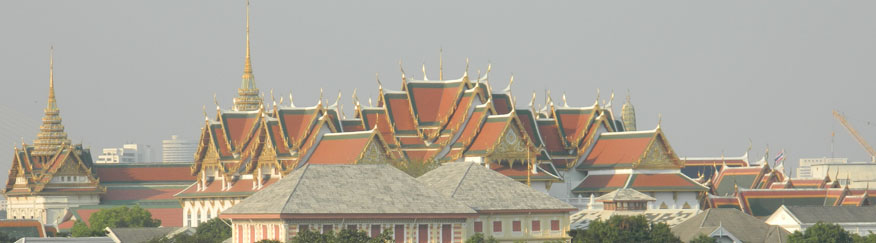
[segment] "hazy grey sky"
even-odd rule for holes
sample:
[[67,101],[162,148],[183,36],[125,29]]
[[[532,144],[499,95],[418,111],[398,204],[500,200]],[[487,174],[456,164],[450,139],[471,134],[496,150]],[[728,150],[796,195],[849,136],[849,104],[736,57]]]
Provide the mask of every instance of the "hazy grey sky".
[[[257,85],[267,95],[270,89],[285,95],[293,89],[296,105],[314,105],[320,87],[326,88],[326,96],[333,101],[339,88],[344,92],[342,101],[350,113],[350,93],[356,87],[363,102],[378,92],[373,75],[378,72],[387,88],[400,89],[398,62],[401,58],[408,73],[420,78],[420,65],[426,62],[430,78],[437,78],[438,48],[444,48],[445,76],[453,78],[462,75],[465,57],[471,58],[472,73],[492,62],[491,84],[503,88],[512,72],[516,79],[513,91],[521,106],[527,105],[531,91],[537,91],[540,104],[545,89],[551,89],[556,101],[565,90],[572,105],[592,105],[599,87],[605,100],[612,89],[616,92],[615,104],[622,104],[626,89],[631,89],[640,129],[652,129],[660,112],[663,116],[662,126],[675,150],[683,156],[719,156],[724,149],[729,157],[743,154],[750,138],[754,141],[753,161],[769,143],[773,154],[784,147],[794,164],[799,157],[830,156],[831,132],[836,131],[836,155],[856,161],[867,160],[867,154],[830,115],[833,108],[843,111],[866,139],[876,144],[876,115],[873,111],[876,68],[875,2],[869,1],[492,1],[379,2],[375,1],[252,1],[252,56]],[[0,70],[2,83],[0,129],[0,167],[8,169],[14,145],[23,137],[30,144],[37,133],[47,95],[49,46],[55,44],[55,82],[63,123],[73,141],[86,143],[96,155],[101,148],[135,142],[157,146],[173,133],[194,140],[203,124],[202,105],[214,115],[213,93],[226,109],[239,86],[244,54],[244,0],[226,1],[0,1]]]

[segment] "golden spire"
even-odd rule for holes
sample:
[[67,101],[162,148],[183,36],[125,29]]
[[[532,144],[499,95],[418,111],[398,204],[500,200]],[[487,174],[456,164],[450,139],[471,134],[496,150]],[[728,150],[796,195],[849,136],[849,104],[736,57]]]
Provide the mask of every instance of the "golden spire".
[[250,34],[249,36],[250,30],[249,18],[250,16],[250,4],[249,0],[247,0],[246,13],[246,49],[245,60],[244,75],[252,75],[252,68],[251,59],[250,52],[251,54],[250,47]]
[[67,136],[61,123],[62,119],[60,117],[54,90],[53,71],[53,45],[50,49],[50,76],[49,95],[46,108],[44,111],[44,116],[42,119],[43,124],[40,127],[40,131],[37,135],[37,138],[34,142],[34,146],[33,155],[40,156],[47,156],[54,155],[65,143],[69,143]]
[[234,98],[234,103],[233,110],[240,111],[249,111],[258,110],[262,103],[262,99],[258,96],[259,92],[255,82],[252,70],[250,43],[250,26],[249,22],[250,14],[250,5],[249,0],[247,0],[246,5],[246,48],[244,72],[243,72],[241,85],[238,91],[238,97]]

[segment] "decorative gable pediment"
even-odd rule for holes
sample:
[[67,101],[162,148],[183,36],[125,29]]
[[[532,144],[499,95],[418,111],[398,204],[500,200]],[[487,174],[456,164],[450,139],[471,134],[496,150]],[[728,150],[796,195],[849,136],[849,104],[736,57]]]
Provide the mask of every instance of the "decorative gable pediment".
[[527,155],[527,146],[523,138],[517,129],[513,126],[509,126],[505,133],[498,142],[495,149],[490,157],[501,157],[505,158],[512,157],[516,157],[525,158]]
[[358,162],[358,164],[385,164],[392,160],[387,154],[386,150],[384,149],[376,139],[372,139],[372,140],[366,148],[363,153],[362,157]]
[[656,134],[644,155],[634,167],[638,169],[678,169],[682,167],[681,161],[676,156],[662,137],[662,134],[658,133]]

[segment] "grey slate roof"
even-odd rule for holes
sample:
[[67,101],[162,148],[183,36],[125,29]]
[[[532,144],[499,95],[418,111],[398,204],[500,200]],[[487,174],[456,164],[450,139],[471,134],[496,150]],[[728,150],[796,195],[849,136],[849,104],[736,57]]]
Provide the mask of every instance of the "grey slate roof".
[[163,237],[181,228],[178,227],[161,227],[157,228],[153,227],[124,228],[112,228],[108,227],[107,230],[109,232],[108,237],[113,238],[118,241],[122,243],[132,243],[147,242],[155,238]]
[[631,188],[621,188],[596,198],[594,199],[597,201],[656,201],[656,199],[650,196]]
[[816,223],[820,221],[830,223],[845,223],[876,222],[876,207],[863,207],[841,206],[832,207],[814,206],[784,206],[792,215],[803,223]]
[[462,202],[478,211],[485,210],[563,210],[574,211],[576,208],[562,201],[544,193],[535,190],[526,185],[479,164],[468,162],[454,162],[445,164],[421,176],[417,179],[433,189],[445,195]]
[[430,189],[405,173],[389,165],[321,165],[309,164],[294,171],[281,180],[255,193],[221,214],[386,214],[475,214],[475,211],[463,204]]
[[683,242],[687,242],[701,234],[708,235],[720,227],[739,239],[744,242],[785,242],[789,233],[778,226],[769,225],[762,221],[737,209],[721,208],[711,208],[671,228],[673,233],[679,237]]

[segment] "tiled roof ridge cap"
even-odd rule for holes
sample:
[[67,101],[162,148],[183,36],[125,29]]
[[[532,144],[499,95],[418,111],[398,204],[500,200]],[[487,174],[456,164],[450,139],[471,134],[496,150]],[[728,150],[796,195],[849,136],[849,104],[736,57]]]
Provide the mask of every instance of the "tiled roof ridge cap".
[[466,179],[465,178],[471,169],[472,166],[474,166],[474,163],[470,163],[463,174],[459,181],[458,181],[456,186],[453,191],[450,195],[449,197],[452,198],[461,186],[462,182]]
[[293,197],[298,188],[301,183],[301,181],[307,172],[307,171],[311,165],[312,164],[307,164],[303,169],[299,178],[289,195],[284,202],[284,203],[280,209],[280,213],[284,212],[285,208],[288,203]]
[[657,129],[653,129],[651,130],[645,130],[633,131],[613,132],[606,132],[599,134],[602,136],[613,136],[630,135],[634,135],[651,134],[657,132]]

